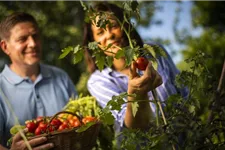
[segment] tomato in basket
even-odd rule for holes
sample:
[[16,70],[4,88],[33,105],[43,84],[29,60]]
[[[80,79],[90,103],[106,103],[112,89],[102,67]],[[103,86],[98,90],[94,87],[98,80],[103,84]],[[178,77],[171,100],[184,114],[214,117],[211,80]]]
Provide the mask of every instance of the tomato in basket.
[[55,118],[50,122],[50,125],[54,127],[54,129],[56,129],[57,130],[62,123],[59,119]]
[[41,121],[35,131],[35,135],[39,135],[45,133],[46,133],[47,128],[48,124],[46,122],[42,121],[42,123]]
[[34,122],[29,122],[26,124],[26,128],[28,128],[28,131],[32,133],[34,133],[37,127],[37,124]]
[[69,129],[69,124],[64,123],[60,125],[58,129],[58,131],[61,131],[65,129]]
[[84,124],[89,123],[87,122],[92,122],[97,120],[96,117],[91,116],[87,116],[83,118],[82,121]]

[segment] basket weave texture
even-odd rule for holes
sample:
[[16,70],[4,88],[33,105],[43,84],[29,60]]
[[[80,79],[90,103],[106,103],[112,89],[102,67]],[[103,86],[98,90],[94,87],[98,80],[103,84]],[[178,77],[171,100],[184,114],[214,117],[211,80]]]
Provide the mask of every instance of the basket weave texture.
[[101,124],[100,121],[97,121],[96,123],[91,126],[86,130],[82,132],[77,132],[75,131],[79,128],[67,129],[60,131],[52,132],[39,135],[32,137],[28,138],[31,139],[33,139],[39,137],[47,137],[47,139],[46,143],[52,143],[54,144],[54,148],[51,149],[54,150],[91,150],[96,144],[96,139],[97,139]]

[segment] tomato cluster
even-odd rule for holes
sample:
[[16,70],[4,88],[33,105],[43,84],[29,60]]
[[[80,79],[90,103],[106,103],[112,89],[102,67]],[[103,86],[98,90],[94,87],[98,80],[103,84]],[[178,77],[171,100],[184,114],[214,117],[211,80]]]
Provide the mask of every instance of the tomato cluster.
[[44,117],[40,116],[35,119],[28,121],[24,124],[26,124],[26,128],[28,128],[28,132],[34,135],[40,135],[40,134],[52,132],[57,131],[62,131],[62,130],[74,128],[79,127],[83,124],[85,124],[89,122],[95,121],[97,120],[96,117],[89,116],[85,117],[80,120],[77,116],[70,114],[65,116],[63,113],[64,117],[57,116],[56,118],[50,119],[50,117]]

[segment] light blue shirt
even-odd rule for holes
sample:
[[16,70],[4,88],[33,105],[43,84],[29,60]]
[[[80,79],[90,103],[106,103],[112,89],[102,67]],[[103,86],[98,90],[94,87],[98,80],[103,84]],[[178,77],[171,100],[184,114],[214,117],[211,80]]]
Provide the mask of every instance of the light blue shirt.
[[35,118],[38,116],[51,116],[60,111],[65,105],[68,101],[71,96],[76,96],[77,94],[73,83],[69,77],[66,72],[61,69],[48,65],[40,64],[40,73],[35,82],[33,82],[27,77],[23,78],[14,73],[6,64],[0,76],[0,144],[6,147],[6,142],[11,136],[9,132],[10,128],[15,124],[13,116],[9,108],[7,103],[9,103],[13,110],[21,125],[24,125],[25,121]]

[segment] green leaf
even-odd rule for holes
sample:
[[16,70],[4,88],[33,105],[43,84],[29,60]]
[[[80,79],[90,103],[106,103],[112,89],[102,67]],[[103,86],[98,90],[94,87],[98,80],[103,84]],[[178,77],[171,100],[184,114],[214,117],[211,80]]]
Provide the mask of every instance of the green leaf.
[[156,61],[152,61],[152,65],[155,70],[159,69],[158,68],[158,63]]
[[146,51],[147,49],[147,51],[152,57],[156,59],[156,58],[160,56],[167,57],[167,54],[166,53],[160,46],[156,45],[151,46],[147,44],[144,44],[143,47]]
[[118,59],[125,56],[124,50],[118,50],[116,54],[115,53],[115,58]]
[[81,133],[79,132],[84,132],[85,131],[93,125],[96,123],[94,122],[90,122],[86,123],[86,124],[81,126],[81,127],[76,130],[76,132]]
[[107,105],[106,107],[101,110],[100,110],[99,114],[100,116],[100,120],[105,124],[109,125],[113,125],[114,123],[115,118],[114,117],[112,114],[112,113]]
[[109,67],[111,67],[113,63],[113,57],[111,56],[107,56],[106,59],[108,68]]
[[78,45],[74,47],[73,52],[74,54],[82,50],[81,46],[79,45]]
[[151,55],[152,56],[155,58],[156,58],[156,53],[152,46],[148,45],[149,44],[145,44],[144,43],[143,48],[147,50]]
[[65,48],[61,51],[63,52],[59,57],[59,59],[61,59],[65,57],[72,51],[73,51],[73,47],[71,46]]
[[191,113],[195,113],[195,106],[194,105],[190,105],[189,108],[189,112]]
[[126,64],[128,67],[130,65],[133,59],[134,53],[136,49],[137,51],[137,49],[129,47],[124,47],[123,49],[125,54]]
[[78,51],[77,53],[73,55],[73,64],[77,64],[79,62],[83,59],[84,55],[83,51]]
[[91,50],[95,50],[99,48],[98,46],[98,42],[95,41],[93,42],[88,43],[88,48]]
[[104,53],[97,53],[95,54],[96,60],[96,64],[99,70],[102,71],[104,68],[105,61],[105,57]]
[[132,113],[134,117],[135,117],[138,110],[139,105],[138,102],[133,102],[131,103],[132,107]]

